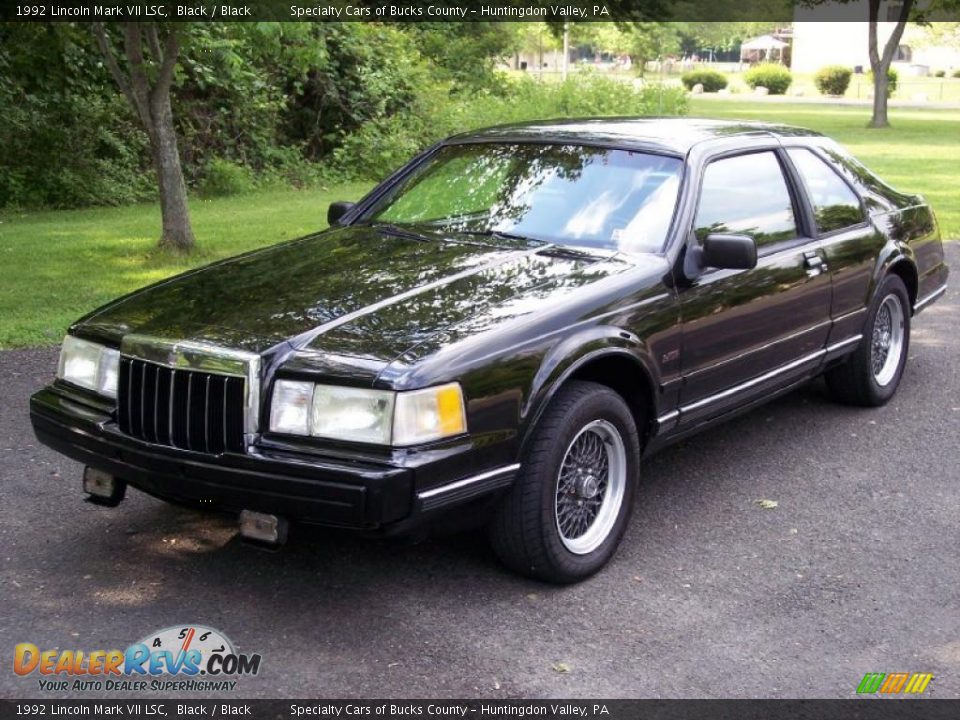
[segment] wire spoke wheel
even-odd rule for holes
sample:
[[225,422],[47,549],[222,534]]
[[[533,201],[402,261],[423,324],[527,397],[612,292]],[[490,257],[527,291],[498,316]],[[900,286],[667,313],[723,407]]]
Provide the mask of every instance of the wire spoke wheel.
[[904,312],[900,300],[896,295],[890,294],[884,300],[876,314],[871,339],[870,365],[876,383],[881,386],[887,386],[897,373],[904,345]]
[[613,528],[622,504],[627,478],[626,452],[623,439],[615,426],[606,420],[595,420],[582,428],[568,446],[557,475],[555,510],[556,523],[563,545],[574,554],[588,554],[601,545]]

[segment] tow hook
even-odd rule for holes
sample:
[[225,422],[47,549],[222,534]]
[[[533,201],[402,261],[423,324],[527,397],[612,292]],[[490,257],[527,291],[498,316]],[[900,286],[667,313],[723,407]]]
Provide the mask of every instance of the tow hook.
[[289,522],[285,517],[248,510],[243,510],[240,514],[239,522],[240,536],[246,542],[268,549],[278,549],[287,542],[289,527]]
[[124,499],[127,485],[125,481],[118,478],[113,475],[85,465],[83,476],[83,490],[87,495],[86,500],[94,504],[107,507],[116,507]]

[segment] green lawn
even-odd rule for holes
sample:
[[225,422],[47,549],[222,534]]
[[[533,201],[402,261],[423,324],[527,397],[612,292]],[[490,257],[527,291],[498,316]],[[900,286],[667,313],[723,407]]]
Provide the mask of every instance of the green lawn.
[[890,108],[891,127],[884,129],[866,129],[871,110],[867,107],[839,106],[805,103],[776,103],[735,99],[723,100],[691,98],[690,116],[753,120],[783,123],[805,127],[821,132],[839,141],[871,169],[892,185],[905,191],[922,193],[933,206],[940,222],[944,238],[960,239],[960,110],[914,110]]
[[69,323],[86,312],[122,294],[188,268],[261,246],[293,238],[326,227],[326,209],[332,200],[356,200],[369,188],[369,184],[347,184],[327,190],[274,190],[222,199],[190,201],[193,223],[199,249],[187,258],[155,250],[160,226],[159,207],[151,205],[69,211],[53,211],[0,215],[0,348],[58,343]]
[[[153,205],[69,211],[0,214],[0,348],[58,343],[69,323],[92,308],[143,285],[200,264],[324,228],[327,205],[335,199],[357,199],[369,185],[349,184],[325,190],[273,190],[217,200],[192,199],[191,208],[199,251],[185,259],[155,250],[159,229],[159,210]],[[891,109],[892,129],[866,130],[867,108],[739,100],[707,100],[693,98],[690,115],[784,122],[812,128],[836,138],[893,185],[925,194],[937,210],[945,238],[960,239],[960,111]]]

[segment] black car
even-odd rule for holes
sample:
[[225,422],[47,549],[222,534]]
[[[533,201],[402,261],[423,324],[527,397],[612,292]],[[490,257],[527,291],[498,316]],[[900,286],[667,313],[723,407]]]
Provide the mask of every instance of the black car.
[[911,317],[944,293],[948,273],[935,217],[923,198],[892,189],[825,136],[793,127],[698,120],[595,119],[500,127],[453,137],[419,155],[358,202],[330,206],[330,230],[209,265],[138,291],[89,314],[69,329],[55,382],[31,398],[31,417],[39,440],[86,465],[83,487],[93,501],[116,505],[128,484],[166,500],[239,512],[242,535],[279,545],[291,520],[386,534],[411,533],[439,524],[485,523],[497,554],[516,571],[559,583],[581,580],[611,558],[627,525],[642,456],[822,374],[839,401],[878,406],[895,394],[907,356]]

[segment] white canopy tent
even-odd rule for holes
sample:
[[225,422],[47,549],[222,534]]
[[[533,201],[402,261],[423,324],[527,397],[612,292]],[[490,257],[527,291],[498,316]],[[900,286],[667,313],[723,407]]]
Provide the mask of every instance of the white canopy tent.
[[788,44],[770,35],[764,35],[745,42],[741,45],[740,56],[740,62],[753,63],[767,61],[783,62],[783,52],[784,48],[788,47]]

